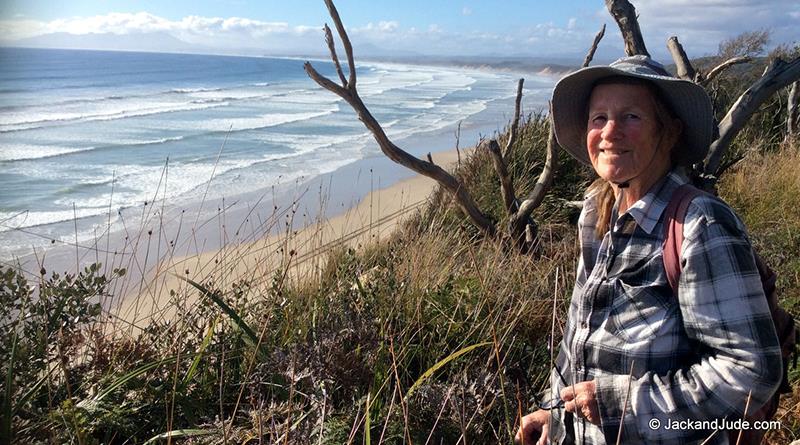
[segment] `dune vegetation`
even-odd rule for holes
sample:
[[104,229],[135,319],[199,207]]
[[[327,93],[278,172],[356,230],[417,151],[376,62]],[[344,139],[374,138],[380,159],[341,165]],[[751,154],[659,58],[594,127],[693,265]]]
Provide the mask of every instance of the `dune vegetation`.
[[[511,443],[521,415],[533,409],[553,359],[551,345],[559,341],[574,277],[577,248],[575,222],[583,189],[593,180],[592,173],[561,153],[553,187],[534,215],[540,233],[533,251],[523,254],[485,237],[465,218],[441,189],[388,240],[354,249],[331,249],[322,272],[301,281],[287,280],[287,270],[222,287],[214,276],[192,283],[190,292],[173,292],[176,318],[155,320],[134,335],[99,304],[129,277],[124,269],[108,270],[98,263],[72,275],[7,267],[0,269],[0,360],[2,371],[0,442],[25,444],[222,443],[342,444],[347,443]],[[765,104],[739,136],[728,156],[732,165],[719,182],[719,192],[741,215],[757,248],[778,273],[781,300],[796,316],[800,314],[800,146],[785,136],[785,96],[782,92]],[[532,187],[545,159],[548,122],[542,114],[525,117],[509,165],[521,197]],[[459,164],[454,172],[495,220],[503,224],[504,208],[489,154],[479,150]],[[800,388],[797,372],[792,372],[795,394],[785,399],[778,417],[784,429],[771,432],[771,443],[787,443],[800,435]],[[747,74],[717,79],[716,109],[723,111],[748,83]]]

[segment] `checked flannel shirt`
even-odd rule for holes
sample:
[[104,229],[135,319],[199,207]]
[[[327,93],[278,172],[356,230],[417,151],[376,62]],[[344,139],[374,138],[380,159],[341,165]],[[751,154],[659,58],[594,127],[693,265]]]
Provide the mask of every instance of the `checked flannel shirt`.
[[[697,197],[690,204],[684,226],[685,239],[680,258],[682,265],[678,296],[673,296],[662,261],[663,215],[673,191],[688,179],[673,170],[621,216],[612,211],[611,230],[599,241],[594,234],[597,217],[594,195],[586,198],[579,222],[581,253],[565,331],[552,377],[548,397],[555,398],[566,385],[594,379],[602,426],[597,426],[555,407],[551,412],[554,443],[570,443],[569,435],[579,444],[615,444],[625,410],[622,444],[682,444],[703,442],[713,431],[666,429],[670,420],[736,419],[743,412],[748,394],[752,390],[751,412],[771,397],[782,377],[781,358],[776,335],[744,226],[724,202],[708,196]],[[726,434],[718,432],[708,444],[728,444]]]

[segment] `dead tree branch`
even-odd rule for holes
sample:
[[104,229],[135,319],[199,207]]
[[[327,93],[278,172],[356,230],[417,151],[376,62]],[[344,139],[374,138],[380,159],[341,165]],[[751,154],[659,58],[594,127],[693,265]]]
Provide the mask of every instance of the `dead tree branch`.
[[678,40],[677,36],[671,36],[667,42],[667,46],[677,67],[677,73],[679,78],[691,81],[696,81],[698,74],[690,62],[682,46]]
[[783,88],[800,79],[800,56],[787,63],[780,59],[774,59],[767,68],[762,77],[743,93],[730,109],[719,125],[719,138],[712,143],[704,164],[705,173],[718,177],[722,172],[718,171],[722,157],[738,133],[761,104],[779,89]]
[[518,82],[515,103],[515,111],[513,120],[511,125],[510,134],[504,151],[502,155],[501,159],[505,164],[509,161],[512,155],[513,147],[516,141],[521,111],[521,103],[524,80],[524,78],[520,78]]
[[787,107],[787,138],[796,138],[800,132],[800,81],[793,82],[788,96]]
[[329,48],[331,58],[334,64],[342,85],[346,88],[348,83],[343,73],[340,62],[337,55],[335,48],[335,42],[332,36],[331,30],[327,24],[324,24],[324,30],[326,43]]
[[[341,75],[342,85],[337,84],[317,72],[309,62],[304,63],[304,68],[308,75],[319,85],[344,99],[354,110],[360,119],[372,134],[384,154],[393,161],[418,173],[435,180],[453,195],[457,204],[477,227],[487,235],[492,236],[496,234],[495,224],[484,213],[480,211],[463,184],[450,174],[440,167],[430,162],[423,161],[401,149],[390,140],[381,126],[369,111],[359,96],[356,87],[356,72],[352,47],[341,20],[332,0],[324,0],[337,30],[347,56],[349,75],[346,83]],[[332,37],[328,47],[333,48]],[[331,50],[332,58],[335,57],[335,51]]]
[[593,58],[599,44],[605,33],[606,26],[604,23],[601,30],[597,33],[591,46],[583,62],[582,67],[588,67]]
[[516,210],[516,198],[513,186],[513,182],[510,176],[505,162],[501,153],[499,145],[495,139],[482,141],[481,145],[485,145],[492,157],[494,168],[500,180],[501,190],[505,207],[508,215],[512,216]]
[[732,58],[718,65],[710,71],[700,83],[703,85],[706,85],[712,81],[716,77],[733,65],[750,62],[752,59],[747,56],[741,56]]
[[[538,178],[534,187],[527,197],[519,206],[518,210],[510,218],[510,229],[512,236],[517,243],[521,243],[522,238],[531,243],[536,237],[537,229],[531,218],[532,212],[541,205],[546,194],[552,185],[555,172],[558,166],[557,151],[560,147],[557,142],[552,121],[552,109],[550,116],[546,158],[544,167]],[[599,43],[605,34],[605,24],[601,29],[596,35],[582,66],[584,68],[589,66]]]
[[[554,173],[557,167],[558,158],[556,154],[557,144],[551,120],[550,125],[551,129],[549,133],[545,165],[533,189],[519,207],[519,209],[510,221],[512,235],[524,234],[526,226],[530,220],[530,216],[534,210],[540,206],[553,181]],[[535,232],[536,228],[531,228]]]
[[639,55],[649,55],[642,37],[635,9],[627,0],[605,0],[605,3],[610,13],[617,23],[622,34],[625,45],[625,51],[628,56]]
[[[324,0],[330,15],[335,25],[345,51],[347,58],[349,73],[349,79],[346,86],[343,82],[343,86],[352,88],[355,92],[356,73],[352,46],[337,10],[331,0]],[[331,48],[333,48],[333,40],[331,37]],[[332,54],[335,54],[335,50],[331,49]]]

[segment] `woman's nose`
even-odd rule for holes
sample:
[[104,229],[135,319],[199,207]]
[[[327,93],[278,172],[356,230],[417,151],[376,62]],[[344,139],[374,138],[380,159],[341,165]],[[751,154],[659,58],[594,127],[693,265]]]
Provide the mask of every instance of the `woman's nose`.
[[608,119],[602,129],[601,133],[601,137],[606,140],[613,140],[618,139],[621,135],[621,130],[616,120]]

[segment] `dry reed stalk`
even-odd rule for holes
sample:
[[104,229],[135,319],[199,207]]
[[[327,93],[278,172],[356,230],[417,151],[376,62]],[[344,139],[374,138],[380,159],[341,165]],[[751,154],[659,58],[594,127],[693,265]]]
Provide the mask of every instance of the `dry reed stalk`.
[[631,364],[631,368],[629,373],[629,377],[627,389],[624,401],[622,415],[621,414],[620,424],[618,432],[616,441],[616,445],[619,445],[622,437],[624,422],[631,390],[631,386],[635,361],[636,360],[632,360]]

